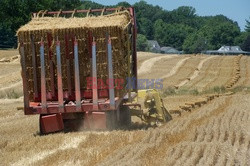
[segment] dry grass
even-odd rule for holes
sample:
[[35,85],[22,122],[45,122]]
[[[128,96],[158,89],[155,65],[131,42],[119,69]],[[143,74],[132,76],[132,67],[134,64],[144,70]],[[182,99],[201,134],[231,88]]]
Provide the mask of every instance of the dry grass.
[[46,17],[34,18],[27,24],[23,26],[18,30],[17,34],[20,35],[20,33],[28,31],[33,31],[37,30],[44,31],[53,29],[55,30],[69,28],[67,29],[82,28],[89,27],[93,28],[100,27],[107,27],[114,26],[125,27],[131,19],[129,13],[126,11],[122,12],[113,14],[95,17],[86,17],[80,18],[76,17],[72,18],[56,17]]
[[[249,158],[250,144],[250,138],[248,133],[249,129],[249,121],[250,115],[248,109],[248,102],[242,102],[244,97],[248,96],[235,96],[231,99],[227,98],[224,104],[219,107],[213,112],[211,112],[211,118],[208,113],[205,123],[198,125],[191,130],[188,138],[186,141],[174,146],[168,150],[168,154],[170,155],[166,161],[172,165],[174,164],[179,165],[192,165],[196,164],[201,165],[232,165],[248,165],[249,163],[248,156]],[[194,148],[195,146],[195,150],[189,151]],[[181,156],[176,154],[181,153]]]
[[200,70],[199,76],[194,79],[190,81],[186,84],[183,86],[186,88],[191,88],[196,87],[198,89],[203,89],[209,82],[213,81],[212,79],[217,76],[215,75],[217,74],[219,65],[220,65],[223,58],[221,57],[215,57],[203,65],[203,66]]
[[[105,160],[106,165],[111,164],[116,165],[121,164],[150,165],[157,164],[161,165],[163,163],[167,165],[192,165],[196,164],[201,165],[210,165],[220,164],[224,157],[228,158],[227,164],[235,164],[240,163],[240,165],[247,165],[248,163],[247,156],[248,158],[249,144],[250,138],[247,132],[249,129],[249,111],[247,111],[249,99],[249,95],[243,96],[226,97],[220,98],[203,108],[195,111],[191,114],[187,114],[157,129],[151,129],[146,132],[142,140],[134,145],[128,145],[124,153],[123,148],[111,157]],[[209,131],[214,126],[213,119],[224,120],[219,127],[216,128]],[[235,117],[232,113],[242,105],[240,113],[242,115]],[[230,133],[227,139],[220,141],[224,136],[223,130],[219,130],[224,127],[224,132],[226,131]],[[220,135],[219,139],[211,135],[211,131],[215,135]],[[237,136],[234,136],[234,132],[238,132]],[[197,139],[195,140],[196,133],[198,133]],[[247,101],[243,100],[247,97]],[[221,156],[217,154],[221,152]],[[239,99],[241,103],[238,103]],[[235,152],[234,149],[238,149]],[[230,154],[228,156],[228,150]]]
[[[241,61],[241,77],[237,84],[238,87],[244,87],[234,91],[244,91],[231,96],[223,96],[215,99],[204,106],[195,109],[191,112],[184,112],[182,116],[176,117],[168,123],[160,127],[139,130],[103,132],[99,131],[85,131],[69,133],[59,133],[43,136],[38,136],[38,116],[27,116],[23,115],[23,111],[15,109],[23,105],[22,98],[14,99],[0,99],[0,165],[8,165],[12,164],[17,165],[250,165],[250,137],[249,133],[250,129],[250,113],[249,108],[250,98],[250,94],[243,89],[250,86],[248,77],[250,60],[250,57],[243,57]],[[184,86],[188,90],[192,90],[198,85],[203,88],[213,79],[219,77],[228,70],[228,66],[222,64],[227,62],[231,64],[231,60],[224,60],[228,57],[216,57],[206,62],[200,70],[200,74]],[[186,94],[184,95],[169,95],[163,100],[168,110],[177,107],[193,100],[203,97],[203,94],[195,95]],[[176,73],[181,79],[170,77],[166,80],[173,80],[174,85],[180,83],[182,78],[195,72],[196,67],[192,67],[191,63],[198,65],[204,57],[201,58],[197,57],[197,62],[191,57],[180,67]],[[19,66],[5,64],[4,68],[0,63],[1,70],[10,71],[10,77],[5,77],[7,72],[0,72],[0,77],[5,78],[2,84],[1,88],[15,84],[16,70],[20,70]],[[169,73],[183,57],[176,57],[156,62],[153,68],[163,64],[164,71],[159,71],[158,75],[165,75]],[[215,80],[219,86],[227,81],[223,76],[221,84],[219,80]],[[148,59],[153,58],[153,54],[140,62],[142,63]],[[231,75],[230,68],[227,75]],[[222,65],[221,70],[218,65]]]
[[188,57],[184,56],[178,56],[166,55],[162,55],[163,58],[158,61],[155,62],[153,67],[150,69],[152,70],[146,73],[143,73],[139,74],[139,78],[144,79],[158,79],[163,78],[170,73],[176,73],[178,68],[183,64],[182,63],[177,66],[175,65],[179,62],[183,62],[184,64],[184,59]]
[[0,50],[0,59],[5,58],[10,58],[11,57],[19,54],[17,50],[15,49],[7,49],[5,50]]
[[[154,68],[155,68],[155,64],[160,61],[167,61],[165,60],[170,59],[175,57],[178,55],[172,55],[166,56],[168,55],[163,56],[159,56],[159,54],[155,54],[154,57],[149,56],[142,57],[142,59],[145,59],[142,64],[139,64],[140,67],[138,69],[138,75],[143,75],[151,73]],[[148,57],[152,57],[150,58],[148,60]],[[147,59],[145,58],[147,57]],[[141,61],[141,58],[140,59]]]
[[137,65],[138,69],[140,68],[141,64],[147,60],[151,59],[152,58],[158,57],[162,57],[162,54],[153,53],[143,52],[137,52],[137,57],[138,57],[137,61]]
[[[14,60],[16,61],[12,61],[8,63],[0,63],[0,99],[3,98],[18,98],[22,96],[22,85],[20,69],[21,70],[19,59]],[[0,50],[0,59],[3,57],[7,59],[12,59],[10,58],[18,54],[17,50]]]

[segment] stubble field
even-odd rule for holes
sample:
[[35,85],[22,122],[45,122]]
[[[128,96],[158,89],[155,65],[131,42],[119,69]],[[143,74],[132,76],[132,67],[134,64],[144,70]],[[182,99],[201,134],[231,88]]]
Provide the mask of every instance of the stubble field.
[[[174,113],[175,109],[179,114],[173,114],[173,120],[157,128],[110,131],[83,131],[67,133],[57,133],[44,136],[40,136],[38,130],[38,116],[24,116],[23,111],[16,108],[23,106],[22,100],[22,84],[20,74],[20,66],[19,59],[14,57],[19,54],[14,50],[9,51],[0,51],[0,165],[96,165],[217,165],[250,165],[250,67],[250,57],[244,56],[220,56],[190,55],[167,55],[138,52],[138,70],[139,78],[156,79],[163,79],[163,88],[161,92],[164,97],[165,107]],[[206,101],[200,106],[195,105],[187,111],[179,107],[198,101]],[[207,96],[214,96],[214,100],[208,100]],[[230,85],[230,88],[225,88]]]

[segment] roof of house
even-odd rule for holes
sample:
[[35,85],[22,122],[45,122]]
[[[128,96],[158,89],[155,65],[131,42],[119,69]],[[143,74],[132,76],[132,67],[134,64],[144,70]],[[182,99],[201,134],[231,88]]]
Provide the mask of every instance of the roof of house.
[[238,52],[239,50],[239,52],[243,50],[238,46],[223,46],[219,49],[217,50],[220,51],[226,52],[224,51],[228,52],[233,51],[234,52]]
[[216,50],[209,50],[205,51],[205,53],[210,54],[250,54],[250,52],[243,51],[239,46],[222,46],[220,49]]
[[167,54],[180,54],[181,52],[176,49],[172,47],[162,47],[161,50],[161,52],[163,52]]
[[149,47],[150,46],[154,48],[160,49],[160,46],[158,42],[154,40],[148,40]]
[[169,53],[178,53],[180,52],[176,49],[172,47],[161,47],[161,51],[162,51],[166,53],[168,52]]

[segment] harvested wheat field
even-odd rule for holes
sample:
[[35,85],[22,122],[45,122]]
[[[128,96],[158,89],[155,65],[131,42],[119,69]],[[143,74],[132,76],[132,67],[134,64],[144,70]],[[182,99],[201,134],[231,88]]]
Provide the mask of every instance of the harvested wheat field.
[[13,51],[0,51],[0,57],[9,60],[0,62],[0,159],[0,165],[171,165],[219,165],[250,165],[250,57],[240,56],[169,55],[138,52],[138,70],[139,78],[163,79],[163,87],[161,91],[165,106],[173,116],[173,120],[157,128],[135,127],[126,130],[110,131],[84,131],[64,133],[57,133],[43,136],[39,136],[38,116],[25,116],[19,108],[23,106],[22,97],[19,57],[15,59],[17,52]]

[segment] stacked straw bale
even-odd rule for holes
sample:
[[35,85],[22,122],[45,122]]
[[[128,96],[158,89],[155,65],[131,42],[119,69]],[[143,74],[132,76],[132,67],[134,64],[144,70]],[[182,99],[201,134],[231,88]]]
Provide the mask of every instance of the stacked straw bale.
[[[81,90],[86,90],[87,86],[86,78],[91,76],[91,50],[89,36],[90,32],[95,39],[97,47],[97,68],[98,78],[105,80],[108,78],[107,53],[106,51],[107,47],[105,39],[107,33],[110,35],[112,44],[113,62],[114,78],[125,79],[128,77],[128,54],[131,53],[131,49],[127,43],[132,41],[129,34],[130,31],[131,17],[127,11],[117,13],[108,15],[94,17],[76,18],[49,17],[33,18],[30,22],[19,29],[17,33],[19,44],[22,42],[24,45],[26,65],[26,71],[28,79],[28,87],[31,102],[34,98],[34,85],[33,70],[37,71],[38,87],[39,93],[41,88],[40,77],[41,79],[40,60],[40,44],[42,37],[45,45],[45,57],[46,79],[46,85],[47,91],[51,91],[51,84],[49,60],[48,53],[50,49],[53,55],[52,60],[54,64],[55,76],[55,87],[57,90],[56,59],[56,43],[57,37],[60,42],[61,48],[63,90],[68,91],[67,76],[68,78],[67,72],[65,42],[65,37],[69,36],[69,53],[71,61],[71,77],[72,87],[74,90],[74,58],[73,41],[76,36],[78,42],[80,77],[80,82]],[[35,69],[32,66],[32,55],[31,36],[34,36],[36,54],[37,68]],[[53,39],[52,45],[49,49],[48,45],[47,34],[51,34]],[[120,97],[126,93],[124,89],[115,91],[116,95]]]

